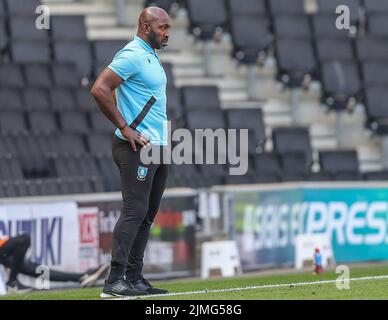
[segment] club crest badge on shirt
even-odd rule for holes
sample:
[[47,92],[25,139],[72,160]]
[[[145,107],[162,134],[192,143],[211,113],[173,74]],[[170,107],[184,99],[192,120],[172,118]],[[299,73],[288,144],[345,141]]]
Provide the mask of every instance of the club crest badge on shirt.
[[144,181],[146,177],[148,172],[148,168],[140,166],[138,166],[137,175],[137,179],[141,181]]

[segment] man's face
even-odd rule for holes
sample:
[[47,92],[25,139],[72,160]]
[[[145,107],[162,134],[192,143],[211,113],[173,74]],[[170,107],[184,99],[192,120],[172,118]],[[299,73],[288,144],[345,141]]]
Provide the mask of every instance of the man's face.
[[155,21],[150,24],[150,30],[148,36],[148,38],[149,42],[154,49],[162,49],[168,46],[169,35],[171,27],[171,21],[169,17],[167,17]]

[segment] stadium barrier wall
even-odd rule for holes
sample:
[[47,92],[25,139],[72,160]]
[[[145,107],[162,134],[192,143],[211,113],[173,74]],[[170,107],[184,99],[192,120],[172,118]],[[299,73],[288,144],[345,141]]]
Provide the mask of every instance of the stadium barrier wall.
[[388,260],[388,183],[365,182],[359,183],[352,182],[346,183],[324,183],[299,183],[247,186],[230,186],[213,188],[213,192],[218,192],[224,205],[222,211],[224,221],[223,225],[230,238],[236,240],[239,250],[243,270],[253,270],[265,268],[294,266],[294,239],[296,234],[325,234],[331,238],[336,263],[345,263]]

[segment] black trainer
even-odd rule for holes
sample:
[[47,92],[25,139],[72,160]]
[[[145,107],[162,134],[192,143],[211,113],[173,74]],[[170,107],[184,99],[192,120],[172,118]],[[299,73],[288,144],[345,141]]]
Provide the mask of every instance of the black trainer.
[[120,279],[114,282],[115,283],[110,284],[106,281],[102,292],[100,296],[102,298],[115,297],[136,296],[143,295],[147,295],[148,293],[146,291],[137,289],[131,284],[127,282],[122,279]]
[[135,288],[142,291],[146,291],[147,293],[151,295],[156,294],[169,294],[168,290],[163,289],[154,287],[150,284],[151,283],[142,276],[144,275],[140,275],[140,276],[134,279],[126,276],[127,282],[127,283],[131,284]]

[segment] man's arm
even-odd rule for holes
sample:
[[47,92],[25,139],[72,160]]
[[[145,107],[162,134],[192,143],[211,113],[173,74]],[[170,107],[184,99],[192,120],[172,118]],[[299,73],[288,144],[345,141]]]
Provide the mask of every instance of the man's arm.
[[105,68],[99,76],[91,89],[91,93],[95,99],[100,110],[116,127],[120,129],[122,135],[131,145],[134,151],[136,151],[136,143],[143,147],[149,144],[147,139],[136,131],[129,127],[125,120],[122,116],[117,107],[114,92],[115,89],[121,84],[122,80],[118,75],[108,68]]

